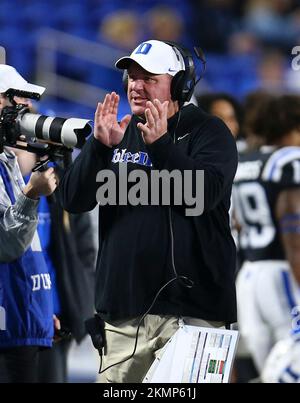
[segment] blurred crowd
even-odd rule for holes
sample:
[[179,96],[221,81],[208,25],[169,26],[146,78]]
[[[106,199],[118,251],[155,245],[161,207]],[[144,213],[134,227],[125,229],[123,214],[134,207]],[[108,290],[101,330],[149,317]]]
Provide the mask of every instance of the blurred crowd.
[[[300,40],[300,0],[249,0],[245,1],[233,0],[192,0],[176,3],[171,0],[150,1],[132,0],[84,0],[69,0],[63,3],[53,0],[46,2],[9,0],[3,0],[0,5],[1,45],[5,47],[7,52],[7,62],[29,77],[34,76],[38,42],[43,28],[50,28],[117,49],[125,52],[133,48],[144,39],[152,38],[177,42],[190,48],[196,45],[201,47],[205,52],[207,61],[207,70],[204,79],[198,87],[198,92],[227,92],[241,100],[251,91],[261,88],[274,92],[300,90],[299,74],[291,68],[293,56],[291,52]],[[122,91],[122,86],[118,85],[120,73],[113,69],[81,61],[79,51],[77,57],[58,53],[56,67],[57,73],[104,89]],[[20,41],[19,37],[26,37],[26,41]]]

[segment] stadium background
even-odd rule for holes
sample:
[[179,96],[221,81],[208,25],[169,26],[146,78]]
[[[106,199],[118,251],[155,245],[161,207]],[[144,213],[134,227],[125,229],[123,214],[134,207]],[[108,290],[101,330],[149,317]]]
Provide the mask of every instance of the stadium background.
[[[0,0],[0,44],[6,51],[6,63],[14,66],[25,78],[48,88],[38,106],[39,112],[64,117],[69,116],[92,119],[97,101],[102,99],[105,92],[113,90],[121,94],[120,117],[129,111],[121,80],[122,74],[114,68],[114,61],[131,51],[137,44],[146,39],[159,39],[179,42],[187,47],[200,46],[205,52],[207,64],[206,72],[196,89],[198,96],[204,93],[227,92],[243,103],[248,93],[258,89],[263,89],[275,93],[300,92],[300,70],[292,69],[293,50],[300,42],[300,0],[188,0],[184,1],[166,0],[63,0]],[[92,351],[91,344],[87,341],[78,349],[74,348],[70,358],[70,381],[92,381],[97,369],[97,355]],[[199,63],[198,74],[202,70]]]
[[[291,68],[293,47],[300,43],[300,0],[294,0],[197,0],[179,1],[169,0],[67,0],[63,2],[58,0],[0,0],[1,45],[6,48],[6,63],[15,66],[21,74],[47,88],[41,104],[42,109],[51,109],[59,116],[92,117],[96,103],[107,90],[116,90],[122,94],[121,73],[114,68],[114,61],[134,48],[142,40],[152,38],[177,41],[191,48],[195,45],[201,46],[206,54],[207,70],[204,78],[197,87],[197,93],[222,91],[234,95],[241,101],[251,91],[261,88],[276,92],[285,91],[300,91],[300,74]],[[123,95],[120,114],[127,111],[126,99]]]

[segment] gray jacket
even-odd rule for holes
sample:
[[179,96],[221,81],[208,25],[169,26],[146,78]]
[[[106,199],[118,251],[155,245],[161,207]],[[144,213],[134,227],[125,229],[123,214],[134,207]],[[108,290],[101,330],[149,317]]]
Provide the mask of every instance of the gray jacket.
[[26,197],[22,192],[24,186],[24,182],[15,156],[12,152],[5,150],[0,156],[0,164],[4,165],[8,173],[10,182],[13,190],[16,201],[13,205],[7,193],[2,176],[0,174],[0,262],[9,262],[18,258],[27,250],[30,245],[36,250],[41,250],[39,240],[36,231],[38,220],[37,212],[38,200],[33,200]]

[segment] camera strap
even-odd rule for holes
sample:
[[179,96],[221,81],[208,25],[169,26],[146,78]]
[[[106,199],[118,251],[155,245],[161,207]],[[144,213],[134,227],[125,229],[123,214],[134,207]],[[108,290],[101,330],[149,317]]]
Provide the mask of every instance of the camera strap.
[[13,189],[9,176],[7,169],[5,167],[4,163],[0,161],[0,174],[2,178],[6,191],[10,199],[12,204],[14,204],[16,200],[15,197],[13,190]]

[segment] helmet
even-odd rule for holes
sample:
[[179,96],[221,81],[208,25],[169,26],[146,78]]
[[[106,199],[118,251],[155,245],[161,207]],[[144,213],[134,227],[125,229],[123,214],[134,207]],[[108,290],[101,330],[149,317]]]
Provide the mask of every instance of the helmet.
[[265,383],[300,383],[300,339],[299,334],[297,338],[292,336],[288,338],[278,341],[273,347],[267,359],[261,375],[262,381]]

